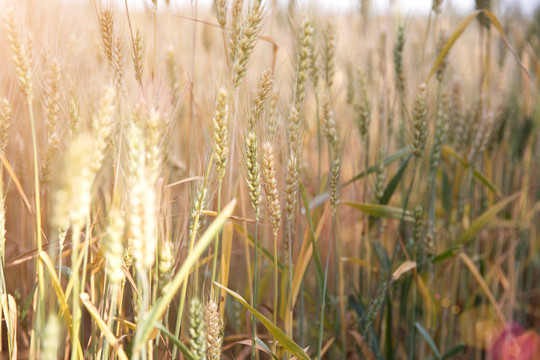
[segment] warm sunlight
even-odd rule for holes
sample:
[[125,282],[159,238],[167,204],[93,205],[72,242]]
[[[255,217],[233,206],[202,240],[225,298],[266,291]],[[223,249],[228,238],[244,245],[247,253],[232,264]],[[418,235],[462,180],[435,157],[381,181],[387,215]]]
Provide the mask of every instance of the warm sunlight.
[[0,359],[317,360],[380,360],[423,359],[540,360],[540,49],[540,0],[169,0],[0,0],[0,237]]

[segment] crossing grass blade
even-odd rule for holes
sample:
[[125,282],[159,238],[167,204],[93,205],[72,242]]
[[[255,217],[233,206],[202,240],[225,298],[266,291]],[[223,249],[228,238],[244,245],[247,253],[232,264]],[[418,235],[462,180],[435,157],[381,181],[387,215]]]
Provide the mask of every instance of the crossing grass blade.
[[441,360],[443,358],[442,357],[434,341],[427,331],[420,323],[416,322],[415,326],[424,339],[430,347],[432,350],[437,359]]
[[[498,187],[483,174],[476,169],[472,168],[473,173],[474,177],[480,181],[483,185],[497,196],[499,197],[503,195],[502,194]],[[466,168],[470,168],[472,167],[470,163],[460,156],[451,148],[447,145],[444,145],[442,149],[443,155],[451,156],[457,160],[460,164]]]
[[309,238],[312,245],[314,262],[315,262],[316,273],[319,289],[322,289],[324,286],[324,277],[322,264],[320,254],[315,239],[315,230],[311,213],[309,205],[309,202],[306,190],[302,181],[299,179],[299,186],[306,216],[308,223],[310,235]]
[[509,42],[501,24],[495,15],[486,9],[481,9],[472,12],[460,22],[442,49],[432,65],[428,78],[432,78],[436,71],[441,65],[453,46],[468,26],[478,15],[482,14],[486,15],[499,33],[506,46],[511,52],[524,72],[526,73],[532,84],[534,84],[533,78],[528,70]]
[[161,324],[156,322],[155,326],[160,332],[166,336],[169,340],[175,344],[183,355],[187,360],[197,360],[186,345],[180,341],[167,329]]
[[349,206],[375,217],[382,218],[396,219],[399,220],[403,219],[408,222],[414,222],[414,217],[412,210],[405,210],[405,211],[401,208],[386,205],[376,204],[362,203],[342,202],[343,205]]
[[82,293],[80,296],[81,301],[96,323],[107,340],[111,346],[115,351],[117,355],[120,360],[129,360],[118,340],[114,335],[109,328],[107,324],[101,317],[98,310],[95,306],[90,300],[90,296],[86,293]]
[[[67,328],[71,335],[72,327],[72,318],[67,300],[63,291],[55,270],[52,262],[50,258],[47,253],[43,251],[39,253],[39,257],[48,272],[60,306],[60,310],[65,323]],[[81,359],[84,358],[82,348],[79,339],[71,339],[74,344]]]
[[502,211],[505,207],[513,201],[517,199],[520,194],[519,192],[512,195],[501,200],[497,203],[493,205],[489,208],[472,223],[461,235],[456,241],[455,244],[458,245],[466,244],[492,220],[496,217],[498,213]]
[[284,348],[288,351],[298,359],[305,360],[310,360],[309,356],[304,352],[304,350],[289,337],[270,320],[247,303],[243,297],[237,293],[225,287],[218,283],[213,283],[217,286],[225,291],[243,305],[247,309],[259,319],[259,320],[278,342],[280,346]]
[[188,277],[191,269],[197,262],[199,258],[215,238],[215,236],[221,229],[235,208],[236,202],[234,198],[222,211],[219,216],[215,219],[206,231],[201,237],[174,277],[165,293],[159,298],[146,316],[140,320],[132,348],[135,355],[139,352],[141,347],[149,338],[157,322],[162,318],[181,285]]

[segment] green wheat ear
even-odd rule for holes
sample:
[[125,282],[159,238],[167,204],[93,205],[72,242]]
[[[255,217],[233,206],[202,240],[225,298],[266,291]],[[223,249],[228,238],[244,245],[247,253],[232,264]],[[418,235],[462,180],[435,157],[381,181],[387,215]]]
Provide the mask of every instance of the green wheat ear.
[[205,321],[204,314],[204,308],[202,303],[197,297],[193,297],[190,303],[190,326],[189,330],[190,342],[191,351],[197,359],[206,359],[207,342]]
[[428,129],[427,116],[427,110],[426,99],[427,95],[426,88],[426,84],[422,83],[419,87],[419,90],[414,102],[412,112],[412,122],[411,126],[412,138],[412,146],[415,157],[421,157],[426,146]]

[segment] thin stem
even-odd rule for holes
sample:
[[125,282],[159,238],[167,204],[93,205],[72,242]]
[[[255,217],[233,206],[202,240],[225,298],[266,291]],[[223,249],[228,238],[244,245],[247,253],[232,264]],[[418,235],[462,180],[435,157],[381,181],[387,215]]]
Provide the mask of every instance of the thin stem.
[[[90,216],[88,213],[87,217],[85,233],[85,238],[84,255],[82,274],[81,278],[82,280],[82,286],[79,286],[79,292],[77,293],[73,293],[77,298],[83,292],[85,288],[85,284],[87,268],[89,248],[91,240],[89,234],[90,236]],[[82,316],[81,318],[81,327],[83,327],[82,323],[83,321]]]
[[[180,304],[179,309],[177,315],[175,330],[175,337],[178,339],[180,335],[181,324],[182,322],[182,317],[185,304],[185,300],[187,291],[187,287],[188,281],[184,281],[182,285]],[[187,257],[192,252],[199,226],[195,225],[190,239],[189,240],[188,246]],[[208,166],[204,180],[204,186],[206,186],[210,171],[212,163],[211,161]],[[198,208],[194,221],[194,224],[198,224],[202,208]],[[173,349],[173,354],[172,358],[175,359],[179,348],[175,345]],[[195,274],[197,275],[199,271],[195,270]],[[195,284],[197,285],[197,280],[195,280]]]
[[431,11],[430,11],[428,19],[428,21],[426,29],[424,36],[424,40],[422,44],[421,63],[421,65],[420,69],[424,69],[425,54],[428,40],[431,26],[433,12]]
[[[153,76],[156,76],[156,67],[157,59],[156,61],[157,53],[157,3],[154,7],[153,13],[154,21],[154,39],[153,64]],[[127,9],[127,4],[126,7]]]
[[329,237],[329,243],[326,262],[324,278],[324,283],[323,288],[321,292],[321,305],[320,322],[318,338],[317,351],[317,358],[320,359],[322,358],[322,347],[324,328],[325,303],[328,275],[329,264],[331,249],[332,239],[332,235],[334,228],[335,216],[332,217],[331,229]]
[[[277,259],[278,255],[277,248],[277,235],[278,235],[277,231],[274,231],[274,287],[273,310],[273,320],[274,324],[277,324],[278,306],[279,281],[278,272],[278,263]],[[273,351],[275,354],[277,347],[277,343],[275,340],[273,343]]]
[[[79,336],[79,332],[81,317],[79,298],[80,290],[79,275],[78,270],[72,273],[73,278],[74,277],[72,294],[72,334],[72,343],[75,344],[78,342]],[[71,262],[73,267],[77,264],[79,247],[81,232],[81,228],[80,224],[74,224],[72,230],[72,245]],[[71,360],[78,360],[78,354],[76,350],[72,348],[71,356]]]
[[[112,333],[114,333],[114,319],[116,312],[118,301],[119,288],[118,284],[110,284],[108,291],[110,295],[111,301],[109,312],[108,322],[108,326]],[[109,359],[109,344],[107,340],[103,338],[103,344],[102,359]]]
[[[33,155],[35,195],[35,199],[36,231],[37,250],[38,254],[42,251],[42,240],[41,211],[41,207],[39,173],[38,160],[37,141],[34,117],[31,98],[30,95],[27,99],[27,103],[31,126],[33,150]],[[44,322],[45,290],[45,286],[43,272],[43,266],[41,262],[37,260],[37,271],[38,279],[39,297],[36,312],[36,324],[38,334],[41,326]]]
[[[216,279],[217,259],[219,244],[219,240],[220,232],[218,232],[215,237],[214,250],[213,266],[212,271],[212,284],[214,283]],[[222,180],[219,180],[218,189],[217,210],[217,216],[219,216],[221,208],[221,196]]]
[[[257,215],[256,220],[254,242],[255,253],[254,264],[253,287],[252,307],[256,309],[257,308],[258,288],[258,256],[258,242],[257,238],[259,222],[259,218]],[[256,358],[256,318],[254,314],[252,316],[252,360]]]
[[287,334],[291,339],[293,336],[293,326],[292,321],[293,317],[292,298],[292,278],[293,280],[292,273],[292,258],[291,225],[291,221],[287,220],[288,232],[288,265],[287,263],[288,278],[287,291],[289,295],[288,300],[288,318],[289,316],[288,323],[288,327],[286,330]]

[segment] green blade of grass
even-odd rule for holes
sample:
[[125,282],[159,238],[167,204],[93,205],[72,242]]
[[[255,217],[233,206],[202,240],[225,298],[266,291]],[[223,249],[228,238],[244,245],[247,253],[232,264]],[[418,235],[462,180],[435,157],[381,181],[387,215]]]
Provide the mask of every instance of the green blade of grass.
[[449,350],[442,358],[444,360],[449,359],[455,355],[456,355],[465,350],[466,348],[467,347],[463,344],[460,344],[455,347]]
[[197,262],[199,258],[211,243],[214,239],[216,234],[220,231],[228,218],[232,213],[236,204],[236,199],[233,199],[222,211],[218,217],[214,220],[207,230],[201,237],[172,280],[166,293],[159,298],[146,316],[140,320],[135,337],[133,345],[133,350],[134,354],[138,354],[142,347],[148,340],[155,325],[162,318],[171,302],[182,284],[188,277],[191,269]]
[[168,339],[174,343],[186,358],[186,359],[191,360],[196,360],[196,359],[185,344],[180,341],[167,329],[160,323],[155,323],[154,326],[164,334]]
[[439,262],[455,257],[460,250],[461,250],[461,246],[454,246],[444,251],[435,257],[433,258],[432,263],[436,263]]
[[[396,173],[392,178],[385,189],[382,197],[378,203],[382,205],[387,205],[404,175],[405,171],[410,160],[412,156],[412,152],[402,164]],[[369,216],[369,226],[370,228],[375,224],[376,218],[373,216]]]
[[478,171],[472,167],[470,163],[463,158],[458,155],[453,149],[446,145],[443,145],[442,152],[445,155],[449,155],[455,158],[460,164],[466,168],[472,168],[474,177],[478,180],[498,197],[501,197],[502,195],[501,191],[497,187],[497,186],[490,181],[486,176]]
[[480,9],[472,12],[459,23],[456,29],[449,38],[434,62],[430,71],[428,78],[432,78],[435,73],[444,60],[455,43],[468,26],[479,14],[484,13],[489,19],[499,33],[505,44],[510,51],[514,56],[520,65],[522,69],[527,75],[533,84],[534,85],[533,78],[509,42],[502,26],[495,15],[486,9]]
[[[383,161],[385,166],[387,166],[400,159],[406,156],[411,154],[411,150],[409,147],[405,147],[386,157]],[[352,178],[341,185],[342,188],[360,179],[369,174],[373,173],[378,170],[378,165],[374,165],[369,167],[365,170]]]
[[304,352],[304,350],[289,337],[270,320],[247,303],[243,297],[239,294],[227,288],[216,282],[213,283],[228,293],[234,298],[238,301],[247,309],[257,317],[274,338],[278,341],[280,345],[287,350],[298,359],[309,360],[309,356]]
[[[384,165],[388,166],[394,162],[412,153],[408,146],[402,149],[391,155],[390,155],[383,160]],[[367,175],[371,174],[376,172],[379,166],[377,165],[372,165],[362,172],[354,176],[354,177],[340,185],[340,188],[343,188],[360,179]],[[329,198],[329,192],[325,192],[318,195],[310,201],[310,207],[312,210],[317,207],[321,205]],[[304,214],[305,212],[305,208],[300,211]]]
[[373,241],[373,247],[375,254],[385,271],[390,271],[391,262],[390,261],[387,250],[386,249],[380,242],[375,241],[374,243]]
[[387,186],[379,203],[384,205],[388,204],[390,199],[395,191],[401,180],[402,179],[408,164],[413,154],[409,154],[407,158],[403,163],[399,169],[390,181]]
[[437,359],[441,360],[443,358],[442,357],[436,345],[426,329],[421,326],[418,322],[417,323],[416,321],[415,326],[432,350],[435,355]]
[[306,190],[301,180],[299,180],[299,185],[306,215],[308,222],[310,234],[309,238],[312,244],[313,250],[313,255],[315,263],[317,280],[318,281],[319,289],[323,290],[324,284],[324,278],[322,264],[319,251],[315,239],[315,231],[313,221],[310,210],[309,206],[309,202]]
[[269,354],[271,355],[274,360],[279,360],[279,358],[274,354],[271,351],[268,347],[261,339],[257,338],[255,340],[257,344],[258,345],[262,348]]
[[376,204],[357,203],[347,202],[343,202],[342,204],[349,206],[375,217],[395,219],[400,220],[403,218],[405,221],[412,222],[414,221],[414,216],[412,210],[405,210],[405,213],[402,208],[394,207],[386,205]]
[[490,207],[471,224],[461,235],[456,241],[456,244],[460,245],[468,242],[486,225],[501,211],[511,202],[516,199],[517,199],[520,194],[519,192],[503,199]]

